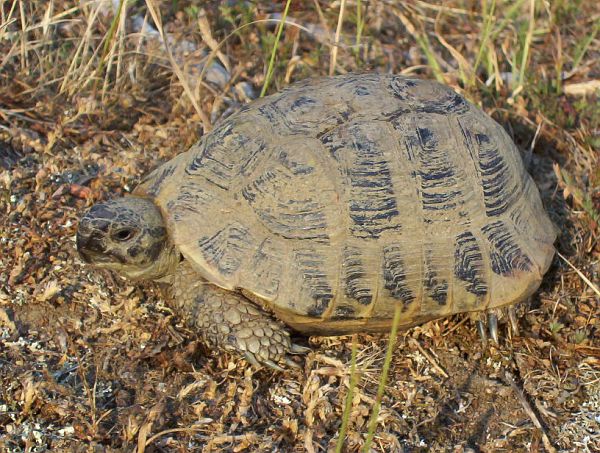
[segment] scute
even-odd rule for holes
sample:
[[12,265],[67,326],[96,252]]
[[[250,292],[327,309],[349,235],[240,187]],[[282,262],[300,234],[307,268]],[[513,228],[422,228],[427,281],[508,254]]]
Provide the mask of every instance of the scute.
[[403,306],[401,325],[406,326],[451,314],[505,305],[525,298],[537,288],[552,259],[555,231],[542,206],[537,189],[524,168],[517,148],[498,124],[451,89],[434,82],[391,75],[353,74],[299,82],[276,94],[253,102],[226,120],[191,149],[154,171],[138,188],[136,193],[154,198],[164,214],[173,241],[202,277],[226,289],[239,289],[270,306],[277,316],[300,331],[321,333],[388,328],[396,303]]

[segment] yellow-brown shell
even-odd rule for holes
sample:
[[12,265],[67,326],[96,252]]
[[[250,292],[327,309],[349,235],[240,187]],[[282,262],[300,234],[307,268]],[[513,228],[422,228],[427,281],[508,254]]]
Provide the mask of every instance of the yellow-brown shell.
[[154,198],[166,218],[172,240],[201,276],[223,288],[243,291],[268,305],[280,318],[297,329],[309,332],[343,332],[387,328],[397,304],[402,304],[401,325],[406,326],[460,312],[482,310],[518,302],[536,290],[554,255],[555,230],[544,210],[536,187],[524,168],[518,150],[504,130],[494,120],[447,87],[434,82],[391,75],[353,74],[298,82],[277,94],[252,102],[201,139],[198,144],[151,173],[136,192]]

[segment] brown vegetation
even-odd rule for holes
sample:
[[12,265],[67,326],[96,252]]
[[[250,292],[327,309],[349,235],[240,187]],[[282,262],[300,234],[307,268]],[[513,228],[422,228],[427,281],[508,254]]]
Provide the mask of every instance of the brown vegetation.
[[[461,315],[401,332],[395,346],[372,447],[373,451],[600,451],[600,102],[600,11],[595,1],[463,1],[439,2],[380,0],[292,1],[279,42],[274,41],[285,2],[162,0],[131,1],[9,0],[0,3],[0,451],[335,451],[351,377],[352,337],[299,339],[313,348],[302,369],[280,373],[255,369],[231,356],[216,353],[196,344],[194,336],[161,301],[154,285],[132,285],[116,276],[86,268],[75,255],[73,239],[79,215],[95,201],[131,191],[143,174],[190,146],[216,122],[262,91],[273,54],[269,93],[304,77],[352,71],[411,73],[444,81],[479,104],[508,130],[520,147],[560,233],[557,256],[537,295],[520,306],[520,335],[512,337],[506,328],[499,345],[482,346],[475,328]],[[356,389],[349,400],[350,419],[343,451],[361,451],[367,435],[370,410],[375,402],[388,336],[357,335]]]

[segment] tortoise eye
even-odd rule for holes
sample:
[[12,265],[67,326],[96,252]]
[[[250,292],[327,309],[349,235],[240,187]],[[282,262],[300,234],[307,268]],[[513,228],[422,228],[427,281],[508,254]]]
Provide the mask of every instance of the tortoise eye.
[[122,242],[127,241],[133,237],[135,233],[134,229],[124,228],[119,230],[118,230],[112,235],[115,240]]

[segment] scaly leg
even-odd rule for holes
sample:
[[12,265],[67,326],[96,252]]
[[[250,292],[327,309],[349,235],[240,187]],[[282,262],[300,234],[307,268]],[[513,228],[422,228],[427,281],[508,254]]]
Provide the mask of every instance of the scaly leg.
[[225,290],[202,280],[198,275],[187,267],[180,270],[173,283],[172,292],[175,308],[188,324],[196,329],[208,346],[238,353],[255,366],[265,365],[276,370],[283,370],[280,364],[297,367],[296,363],[289,358],[288,354],[305,354],[309,349],[292,343],[288,332],[285,326],[239,293]]

